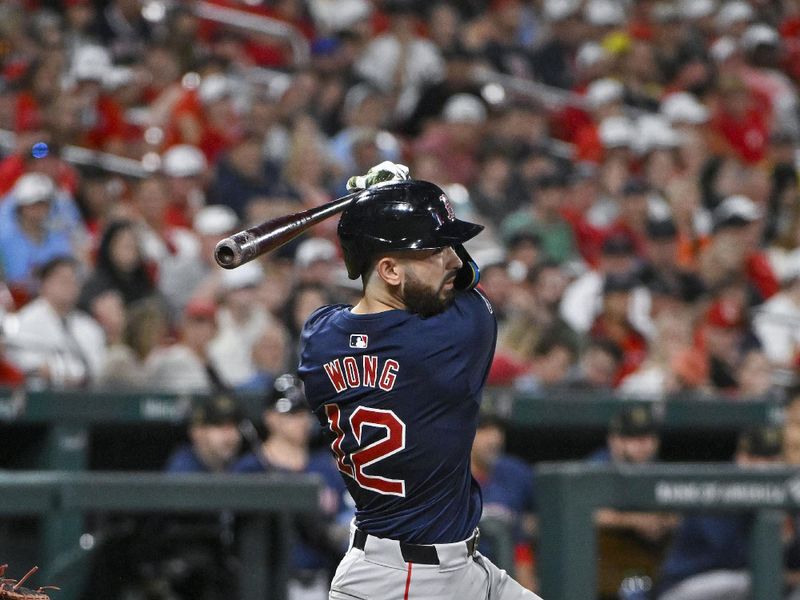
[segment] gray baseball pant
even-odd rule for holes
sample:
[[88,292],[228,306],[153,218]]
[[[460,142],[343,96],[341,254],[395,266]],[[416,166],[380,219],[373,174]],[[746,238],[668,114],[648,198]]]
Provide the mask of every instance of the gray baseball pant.
[[351,530],[351,547],[340,563],[331,584],[329,600],[541,600],[541,598],[523,587],[477,551],[469,555],[466,541],[447,544],[434,544],[439,564],[423,564],[405,561],[398,541],[368,535],[363,550],[352,546],[353,530]]

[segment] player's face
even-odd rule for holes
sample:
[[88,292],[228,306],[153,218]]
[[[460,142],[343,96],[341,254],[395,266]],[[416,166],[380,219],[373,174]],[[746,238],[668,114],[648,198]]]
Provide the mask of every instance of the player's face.
[[194,428],[192,432],[192,438],[195,450],[202,461],[213,471],[221,471],[230,463],[239,451],[241,440],[237,426],[233,423],[217,425],[207,425]]
[[455,252],[450,246],[442,249],[415,253],[415,256],[407,261],[407,267],[402,289],[403,301],[408,311],[423,317],[428,317],[441,313],[452,304],[455,296],[455,290],[453,284],[457,273],[462,264]]

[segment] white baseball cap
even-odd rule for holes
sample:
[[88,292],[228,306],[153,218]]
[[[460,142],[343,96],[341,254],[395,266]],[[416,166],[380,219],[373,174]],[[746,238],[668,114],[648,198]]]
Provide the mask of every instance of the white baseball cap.
[[557,22],[572,16],[578,12],[581,4],[581,0],[545,0],[543,8],[543,14],[548,21]]
[[232,94],[232,87],[229,78],[222,74],[212,73],[201,80],[198,90],[198,96],[202,103],[206,104],[218,101]]
[[774,28],[761,23],[750,25],[745,31],[740,38],[740,45],[745,50],[751,50],[761,45],[775,46],[776,48],[780,43],[781,39],[779,34]]
[[598,108],[605,105],[622,99],[624,92],[624,86],[618,81],[611,78],[601,78],[592,82],[587,88],[585,97],[591,108]]
[[613,0],[589,0],[584,8],[583,14],[586,20],[592,25],[601,27],[610,26],[618,26],[624,24],[626,20],[625,11],[619,3]]
[[13,189],[13,196],[17,206],[28,206],[40,202],[48,202],[52,200],[56,192],[56,187],[52,179],[47,175],[40,173],[28,173],[21,176],[17,181]]
[[485,122],[487,114],[486,108],[481,100],[472,94],[464,93],[459,93],[450,97],[445,104],[442,110],[442,118],[449,123],[481,123]]
[[680,143],[680,137],[676,131],[672,128],[669,122],[666,118],[660,115],[647,114],[641,116],[637,121],[637,134],[634,139],[634,146],[637,151],[642,154],[658,149],[671,148],[677,147]]
[[257,286],[264,280],[264,272],[261,266],[258,262],[252,261],[243,264],[236,268],[232,269],[224,269],[221,275],[220,282],[223,289],[227,291]]
[[295,255],[295,264],[300,268],[304,269],[317,262],[326,262],[336,259],[338,255],[336,245],[329,240],[324,238],[314,237],[303,241],[297,248]]
[[608,56],[608,53],[602,45],[594,41],[588,41],[580,46],[576,54],[575,60],[577,67],[585,69],[596,64]]
[[71,72],[72,78],[76,81],[92,81],[103,82],[106,77],[112,72],[113,68],[110,52],[105,48],[97,45],[80,46],[75,52],[73,58]]
[[713,215],[714,230],[726,224],[743,223],[747,223],[755,221],[762,217],[762,211],[751,199],[743,195],[733,195],[724,199],[713,211]]
[[723,36],[718,39],[710,46],[709,51],[712,58],[717,62],[723,62],[733,55],[737,49],[737,43],[731,36]]
[[231,232],[235,230],[238,224],[238,218],[236,214],[230,207],[223,205],[208,205],[199,210],[194,217],[192,225],[195,232],[201,235],[223,235]]
[[622,116],[612,116],[606,118],[600,123],[598,131],[601,142],[605,148],[611,149],[625,147],[631,147],[637,133],[636,128],[632,122],[627,118]]
[[165,152],[162,158],[162,170],[167,176],[174,177],[187,177],[199,175],[206,171],[208,165],[205,156],[201,150],[193,145],[184,144],[180,144],[171,147]]
[[679,13],[689,19],[698,19],[706,17],[712,14],[716,9],[716,0],[681,0],[680,4]]
[[677,92],[669,95],[662,101],[660,108],[660,113],[672,123],[679,123],[700,124],[709,121],[709,110],[690,93],[686,92]]
[[734,1],[725,2],[719,10],[716,16],[715,21],[716,26],[722,31],[737,23],[751,21],[755,16],[754,11],[750,4],[742,0],[732,0]]

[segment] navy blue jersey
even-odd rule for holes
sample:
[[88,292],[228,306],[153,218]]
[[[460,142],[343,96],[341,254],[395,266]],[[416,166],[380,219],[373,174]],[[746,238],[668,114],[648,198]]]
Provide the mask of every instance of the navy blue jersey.
[[349,305],[326,306],[313,313],[302,331],[300,373],[309,403],[329,437],[337,465],[356,504],[356,526],[373,535],[419,544],[448,543],[468,538],[482,515],[480,489],[470,473],[470,449],[475,434],[481,393],[494,352],[497,328],[491,305],[477,290],[457,295],[453,305],[440,314],[425,319],[401,309],[365,315],[353,314]]

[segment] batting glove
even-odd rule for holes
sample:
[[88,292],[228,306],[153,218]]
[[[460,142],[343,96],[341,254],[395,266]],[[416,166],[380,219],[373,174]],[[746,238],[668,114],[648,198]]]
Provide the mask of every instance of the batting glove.
[[374,184],[387,181],[402,181],[410,179],[408,167],[404,165],[387,161],[381,163],[370,168],[366,174],[350,177],[346,186],[349,191],[354,191],[366,189]]

